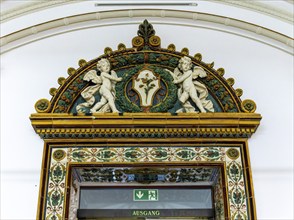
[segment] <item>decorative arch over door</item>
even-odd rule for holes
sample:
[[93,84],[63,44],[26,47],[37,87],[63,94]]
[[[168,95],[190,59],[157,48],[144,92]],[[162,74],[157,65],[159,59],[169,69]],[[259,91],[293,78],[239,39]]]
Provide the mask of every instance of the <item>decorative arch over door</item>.
[[[174,180],[181,187],[186,186],[193,187],[207,184],[212,191],[212,211],[206,218],[223,219],[256,219],[255,205],[247,140],[256,131],[262,115],[255,113],[256,105],[252,100],[241,100],[242,90],[233,88],[234,78],[224,79],[224,68],[213,69],[214,63],[203,63],[201,54],[189,55],[189,50],[185,47],[178,53],[174,44],[161,48],[161,39],[156,35],[152,25],[146,20],[139,26],[138,35],[132,39],[133,48],[126,48],[124,44],[119,44],[117,50],[106,47],[103,55],[90,61],[80,60],[78,69],[68,68],[69,78],[59,77],[60,88],[50,88],[51,100],[43,99],[37,101],[35,107],[37,113],[32,114],[30,118],[35,131],[45,141],[37,219],[71,219],[82,218],[83,213],[78,196],[82,187],[90,182],[95,185],[112,184],[123,187],[129,184],[148,184],[159,181],[161,186],[171,184],[171,176],[177,174]],[[143,217],[173,217],[164,210],[152,210],[148,212],[132,209],[125,215],[132,218]],[[208,176],[212,179],[204,179],[203,172]],[[106,172],[109,178],[101,179]],[[213,178],[213,172],[217,178]]]

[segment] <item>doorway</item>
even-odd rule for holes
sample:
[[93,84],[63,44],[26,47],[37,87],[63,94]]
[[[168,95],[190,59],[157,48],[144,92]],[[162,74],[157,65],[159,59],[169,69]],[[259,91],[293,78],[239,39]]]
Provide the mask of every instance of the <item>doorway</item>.
[[103,219],[107,220],[116,219],[122,220],[127,219],[142,219],[146,220],[161,219],[216,219],[216,206],[218,201],[216,189],[222,188],[221,177],[221,169],[217,166],[201,166],[174,166],[152,167],[148,166],[134,167],[107,167],[95,166],[73,167],[71,171],[72,175],[72,189],[69,208],[76,207],[77,211],[75,216],[79,219]]

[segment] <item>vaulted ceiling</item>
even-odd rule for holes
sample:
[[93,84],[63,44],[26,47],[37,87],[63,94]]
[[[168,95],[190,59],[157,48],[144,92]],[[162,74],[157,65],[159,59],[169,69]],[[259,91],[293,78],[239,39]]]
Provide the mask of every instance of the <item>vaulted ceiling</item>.
[[165,0],[161,0],[157,1],[153,0],[137,1],[127,0],[119,1],[115,0],[107,1],[72,1],[68,0],[50,1],[31,1],[1,0],[1,54],[5,52],[38,39],[48,37],[83,28],[83,29],[95,26],[116,25],[122,25],[141,21],[144,18],[152,18],[154,23],[165,23],[171,25],[186,25],[195,26],[195,23],[203,25],[210,28],[216,28],[224,32],[233,32],[236,34],[247,35],[258,40],[262,40],[266,39],[267,43],[271,44],[289,53],[293,53],[293,0],[259,1],[254,0],[246,1],[220,0],[197,0],[193,1]]

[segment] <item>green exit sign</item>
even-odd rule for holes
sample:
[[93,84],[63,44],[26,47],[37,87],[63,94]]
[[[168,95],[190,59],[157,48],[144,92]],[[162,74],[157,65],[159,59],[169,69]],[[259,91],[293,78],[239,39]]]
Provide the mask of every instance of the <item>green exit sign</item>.
[[159,196],[158,195],[158,189],[134,189],[133,192],[133,200],[136,201],[158,201]]

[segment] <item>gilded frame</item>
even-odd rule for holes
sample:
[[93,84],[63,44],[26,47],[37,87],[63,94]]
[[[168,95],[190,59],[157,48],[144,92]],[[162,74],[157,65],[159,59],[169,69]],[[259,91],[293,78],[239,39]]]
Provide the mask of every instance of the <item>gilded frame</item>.
[[[183,144],[188,147],[196,147],[200,144],[207,146],[221,145],[229,147],[234,147],[239,146],[240,152],[240,159],[241,159],[244,172],[245,185],[248,208],[248,219],[256,219],[256,214],[254,196],[254,191],[251,172],[248,148],[246,139],[240,140],[233,140],[229,139],[225,141],[221,140],[194,139],[190,140],[179,138],[173,141],[171,145],[168,140],[152,140],[141,142],[142,145],[146,146],[152,144],[153,146],[162,145],[173,147],[180,144]],[[109,140],[95,140],[80,140],[70,141],[66,140],[58,141],[54,140],[46,141],[44,150],[42,166],[42,170],[40,184],[43,187],[40,187],[38,207],[37,219],[47,219],[45,213],[45,206],[47,195],[48,182],[49,178],[50,161],[52,158],[52,150],[58,146],[61,147],[67,147],[75,145],[86,146],[94,146],[92,145],[103,147],[108,141],[108,147],[123,146],[131,146],[139,142],[136,140],[115,140],[110,143]],[[152,162],[152,165],[175,165],[182,166],[180,165],[192,166],[203,165],[218,166],[222,167],[222,174],[226,177],[222,179],[226,189],[225,193],[227,200],[228,198],[227,166],[225,162],[210,162],[204,161],[200,162],[190,161],[172,161],[170,162]],[[146,163],[138,162],[134,163],[120,162],[108,162],[86,163],[68,162],[66,169],[66,182],[65,189],[67,189],[64,199],[64,208],[68,205],[67,201],[69,192],[69,187],[68,183],[70,176],[70,170],[72,166],[80,166],[94,164],[118,166],[128,165],[137,166],[147,165],[151,162]],[[62,219],[66,219],[66,209],[64,209]],[[228,206],[226,208],[226,213],[231,213]],[[228,214],[228,218],[232,217]]]

